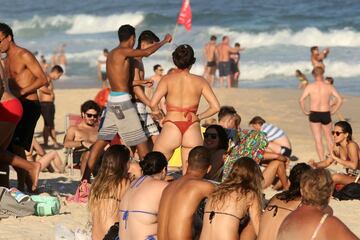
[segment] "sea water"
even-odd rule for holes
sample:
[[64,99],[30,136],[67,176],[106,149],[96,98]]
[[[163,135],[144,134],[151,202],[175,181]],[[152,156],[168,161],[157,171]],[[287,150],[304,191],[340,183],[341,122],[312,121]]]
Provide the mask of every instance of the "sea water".
[[[202,75],[205,61],[202,50],[211,35],[217,35],[219,42],[224,34],[230,37],[231,45],[238,41],[245,50],[241,55],[240,69],[241,73],[239,87],[284,88],[296,88],[298,83],[294,75],[296,69],[303,71],[311,81],[310,47],[316,45],[321,48],[330,47],[330,53],[326,61],[326,75],[334,77],[336,86],[342,94],[360,95],[360,0],[319,0],[315,1],[305,0],[300,1],[296,0],[191,0],[193,19],[193,28],[188,33],[182,26],[178,27],[172,44],[164,47],[150,57],[144,60],[147,77],[153,74],[152,66],[160,63],[166,70],[173,66],[171,59],[171,52],[178,44],[187,43],[194,47],[197,60],[191,72]],[[128,23],[136,27],[138,36],[142,30],[150,29],[157,33],[161,39],[167,32],[173,33],[176,21],[182,2],[181,0],[134,0],[130,1],[90,0],[79,1],[67,0],[58,1],[52,0],[0,0],[0,22],[6,22],[13,28],[16,42],[20,45],[44,55],[49,60],[55,49],[62,43],[66,43],[66,55],[68,59],[67,76],[57,83],[57,87],[89,87],[100,86],[96,73],[96,61],[103,48],[112,49],[118,45],[117,30],[120,25]]]

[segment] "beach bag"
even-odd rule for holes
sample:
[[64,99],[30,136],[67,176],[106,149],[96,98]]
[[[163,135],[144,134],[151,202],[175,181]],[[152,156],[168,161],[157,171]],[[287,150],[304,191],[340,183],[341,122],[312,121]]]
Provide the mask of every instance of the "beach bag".
[[346,185],[340,190],[334,192],[333,196],[338,199],[341,200],[356,200],[356,199],[360,200],[360,184],[356,183],[351,183]]
[[35,211],[35,202],[34,202],[26,195],[17,190],[13,195],[9,189],[2,187],[0,187],[0,219],[10,217],[8,216],[23,217],[33,215],[34,215]]
[[54,215],[59,214],[60,210],[60,202],[58,198],[57,197],[41,195],[34,195],[30,198],[36,203],[35,208],[35,215],[40,216],[50,216]]

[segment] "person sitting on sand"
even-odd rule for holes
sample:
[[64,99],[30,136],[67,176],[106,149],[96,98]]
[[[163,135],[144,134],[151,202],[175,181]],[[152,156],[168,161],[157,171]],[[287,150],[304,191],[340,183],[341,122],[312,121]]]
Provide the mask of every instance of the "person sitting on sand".
[[344,121],[340,121],[336,123],[332,132],[335,144],[331,153],[331,157],[329,157],[325,160],[321,162],[317,162],[311,161],[309,162],[313,167],[318,168],[325,168],[329,166],[333,163],[338,163],[346,168],[346,174],[337,173],[332,175],[333,181],[337,184],[343,184],[345,185],[359,180],[360,168],[360,163],[359,165],[360,157],[360,150],[359,146],[356,142],[352,140],[352,127],[348,122]]
[[251,220],[249,224],[251,224],[257,236],[259,229],[259,224],[261,212],[262,200],[262,174],[258,165],[253,159],[245,157],[239,159],[235,162],[231,171],[226,180],[217,186],[215,190],[208,199],[205,207],[202,232],[201,233],[200,240],[205,240],[220,239],[224,240],[229,239],[239,239],[239,226],[243,222],[247,215],[249,215]]
[[203,178],[210,168],[210,153],[204,146],[198,146],[189,151],[188,168],[185,175],[172,182],[164,189],[159,206],[157,239],[162,240],[166,240],[170,239],[175,240],[190,240],[194,238],[192,229],[196,228],[193,217],[201,201],[212,193],[214,189],[214,185],[207,181],[203,180]]
[[326,211],[334,188],[334,185],[329,172],[325,169],[310,169],[301,176],[300,189],[302,198],[301,205],[287,216],[281,225],[276,240],[301,240],[305,239],[318,240],[338,239],[345,240],[355,240],[359,239],[349,230],[345,224],[336,217]]
[[[65,171],[65,166],[56,150],[53,150],[47,153],[45,151],[37,141],[34,137],[33,140],[32,145],[30,151],[26,151],[26,157],[28,161],[35,162],[35,161],[40,163],[41,165],[41,171],[48,167],[49,172],[54,172],[54,168],[58,173],[64,173]],[[34,155],[34,150],[36,153],[35,157]],[[36,157],[39,156],[38,158]]]
[[222,177],[222,167],[224,163],[223,157],[228,148],[228,141],[226,132],[222,126],[218,125],[211,125],[206,128],[204,135],[203,133],[204,139],[204,146],[209,150],[211,157],[211,168],[210,172],[204,178],[220,182]]
[[[132,184],[123,197],[120,206],[121,216],[120,214],[119,233],[119,239],[123,240],[130,239],[154,239],[157,232],[157,217],[161,196],[164,189],[168,184],[165,180],[167,171],[167,160],[163,154],[159,152],[149,152],[144,158],[144,160],[139,163],[142,170],[143,175],[132,183]],[[143,200],[146,195],[146,201]]]
[[98,240],[103,239],[105,235],[113,224],[119,221],[120,217],[120,205],[123,195],[130,185],[130,181],[128,177],[128,169],[130,157],[130,151],[125,145],[112,145],[105,151],[103,159],[99,172],[94,181],[91,187],[88,206],[91,215],[92,227],[92,240]]
[[277,194],[270,200],[261,217],[260,224],[259,234],[257,240],[276,240],[277,233],[280,226],[282,222],[285,218],[287,216],[298,207],[299,207],[301,203],[300,182],[301,176],[308,170],[312,168],[304,163],[297,164],[291,169],[289,179],[290,183],[289,190],[287,190]]
[[[166,98],[167,113],[163,122],[163,128],[154,146],[154,151],[161,151],[169,160],[175,149],[180,146],[182,147],[182,169],[184,174],[186,170],[188,154],[191,149],[196,146],[202,145],[202,139],[200,127],[200,121],[213,115],[218,112],[220,107],[217,99],[208,82],[202,77],[190,73],[190,69],[195,62],[194,51],[190,45],[184,44],[177,47],[172,54],[174,63],[178,69],[173,73],[167,75],[162,78],[155,93],[151,101],[151,108],[156,109],[162,97]],[[203,112],[197,115],[198,106],[202,95],[210,106]]]
[[308,84],[309,82],[305,74],[303,74],[298,68],[295,72],[296,77],[298,78],[299,82],[298,88],[300,89],[304,89]]
[[23,113],[23,108],[20,102],[10,91],[8,83],[8,79],[4,71],[1,60],[0,62],[0,137],[0,186],[9,187],[9,165],[20,168],[26,170],[29,174],[31,178],[32,182],[32,186],[30,190],[34,190],[36,189],[41,166],[40,167],[40,163],[30,162],[23,158],[14,154],[7,150],[12,139],[17,125],[22,117]]
[[[98,120],[100,112],[100,108],[97,103],[91,100],[88,100],[82,104],[80,108],[81,112],[81,116],[83,120],[80,124],[74,126],[70,126],[67,130],[64,140],[64,147],[69,148],[75,148],[73,155],[73,162],[78,163],[82,163],[88,158],[89,154],[90,147],[95,143],[98,135]],[[81,164],[81,172],[83,173],[86,164]]]

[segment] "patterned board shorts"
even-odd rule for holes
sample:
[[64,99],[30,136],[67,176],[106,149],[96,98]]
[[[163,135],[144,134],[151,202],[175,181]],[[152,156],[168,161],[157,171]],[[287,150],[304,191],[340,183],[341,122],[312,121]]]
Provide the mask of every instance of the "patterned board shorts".
[[140,119],[141,124],[145,133],[146,137],[148,137],[148,138],[155,135],[159,135],[159,130],[156,124],[153,120],[150,114],[147,112],[146,105],[141,102],[136,102],[135,104],[138,115]]
[[109,141],[113,140],[113,139],[117,133],[127,146],[135,146],[148,140],[145,135],[145,134],[140,122],[135,106],[131,101],[131,95],[126,94],[119,96],[109,96],[107,106],[102,116],[99,129],[98,139]]

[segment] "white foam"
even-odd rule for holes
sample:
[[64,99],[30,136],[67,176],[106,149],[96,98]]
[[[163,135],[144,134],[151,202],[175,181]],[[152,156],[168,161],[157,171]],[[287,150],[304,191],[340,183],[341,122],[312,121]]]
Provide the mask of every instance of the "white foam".
[[132,13],[128,13],[118,14],[106,16],[101,16],[82,14],[66,16],[64,15],[58,15],[50,17],[42,17],[35,15],[30,19],[22,21],[15,20],[12,24],[13,31],[18,31],[24,29],[32,29],[39,28],[41,29],[57,27],[55,28],[63,27],[66,29],[66,33],[71,34],[81,34],[98,33],[114,31],[118,29],[120,25],[125,24],[129,24],[135,27],[142,22],[144,18],[144,14],[140,12],[136,12]]
[[137,12],[139,13],[128,13],[112,15],[104,17],[102,16],[85,15],[81,14],[82,15],[77,15],[73,18],[73,22],[72,27],[65,33],[72,34],[96,33],[115,31],[119,28],[120,25],[125,24],[129,24],[135,26],[141,23],[144,18],[144,14]]
[[209,34],[224,35],[230,36],[232,41],[240,42],[244,47],[251,48],[276,45],[282,44],[289,45],[305,46],[308,47],[316,45],[333,47],[337,46],[346,47],[360,47],[360,33],[352,29],[348,28],[332,30],[325,32],[313,27],[309,27],[297,32],[294,32],[288,29],[278,31],[270,32],[251,33],[247,32],[240,32],[232,31],[228,28],[216,27],[210,27],[208,30]]

